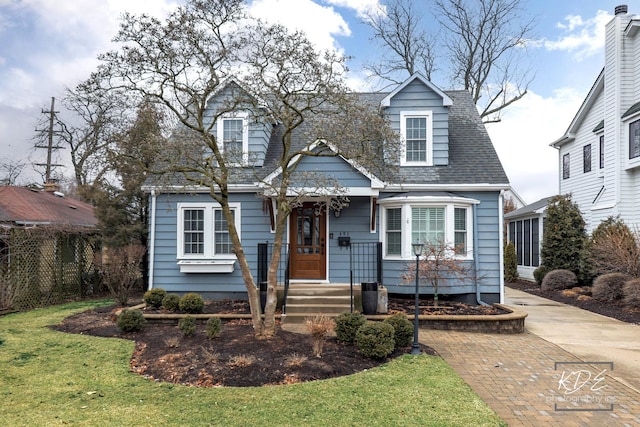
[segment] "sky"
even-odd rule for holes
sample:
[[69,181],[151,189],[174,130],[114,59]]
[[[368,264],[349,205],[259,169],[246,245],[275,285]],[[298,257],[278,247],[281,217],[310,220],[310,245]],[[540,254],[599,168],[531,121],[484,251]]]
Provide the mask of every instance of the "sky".
[[[17,183],[42,182],[30,164],[46,161],[46,150],[33,150],[35,130],[43,116],[42,110],[49,110],[51,97],[62,98],[66,88],[72,88],[88,77],[98,64],[97,55],[114,48],[110,41],[116,33],[122,12],[146,13],[162,18],[168,14],[181,0],[0,0],[0,165],[27,163]],[[524,0],[523,17],[535,19],[535,32],[526,49],[526,57],[533,76],[527,95],[504,112],[500,123],[488,124],[487,129],[515,192],[528,204],[558,192],[558,153],[548,145],[563,135],[603,66],[604,25],[610,20],[617,5],[628,4],[629,13],[640,15],[640,0]],[[351,58],[349,80],[353,90],[369,90],[361,64],[375,58],[376,50],[363,19],[365,13],[379,6],[379,0],[252,0],[249,9],[255,16],[296,29],[304,30],[320,49],[336,49]],[[452,89],[450,82],[434,76],[432,82],[443,90]],[[416,5],[424,7],[425,21],[429,24],[428,0],[416,0]],[[71,169],[64,174],[71,177]]]

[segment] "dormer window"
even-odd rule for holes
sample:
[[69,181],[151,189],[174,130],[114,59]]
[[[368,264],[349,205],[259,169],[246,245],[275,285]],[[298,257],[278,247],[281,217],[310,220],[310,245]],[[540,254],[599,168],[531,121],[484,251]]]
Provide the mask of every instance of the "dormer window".
[[401,165],[408,166],[431,166],[433,162],[432,117],[432,111],[406,111],[400,113],[400,130],[403,140],[403,144],[401,158]]
[[219,119],[217,127],[217,137],[219,142],[221,142],[221,148],[229,163],[236,164],[246,164],[248,160],[248,123],[246,114],[235,114],[232,116],[226,116]]

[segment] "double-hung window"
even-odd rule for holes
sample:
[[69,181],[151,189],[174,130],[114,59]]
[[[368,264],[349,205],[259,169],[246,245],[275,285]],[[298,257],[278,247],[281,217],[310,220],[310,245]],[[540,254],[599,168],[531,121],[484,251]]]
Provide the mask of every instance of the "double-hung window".
[[405,111],[400,113],[400,130],[403,142],[401,158],[401,165],[413,165],[428,166],[433,164],[432,117],[431,111]]
[[244,164],[248,162],[249,137],[247,115],[243,113],[239,113],[231,116],[224,116],[217,121],[217,139],[224,154],[230,164]]
[[570,154],[568,153],[563,155],[562,160],[562,173],[563,179],[569,179],[570,177]]
[[[209,268],[207,272],[223,271],[220,266],[232,266],[233,262],[222,262],[226,260],[236,260],[229,232],[229,224],[219,204],[215,203],[178,203],[177,232],[177,257],[182,268],[192,268],[195,260],[201,271],[209,260],[211,266],[215,264],[216,268]],[[240,204],[232,203],[230,205],[236,228],[240,235]]]
[[479,202],[461,197],[456,200],[436,200],[432,202],[421,201],[419,196],[414,199],[400,202],[392,198],[380,201],[382,217],[384,255],[386,259],[409,259],[413,258],[412,243],[418,242],[435,246],[446,245],[456,257],[472,259],[472,232],[471,228],[473,211],[472,205]]
[[583,147],[583,172],[586,173],[591,171],[592,160],[591,159],[591,144],[588,144]]

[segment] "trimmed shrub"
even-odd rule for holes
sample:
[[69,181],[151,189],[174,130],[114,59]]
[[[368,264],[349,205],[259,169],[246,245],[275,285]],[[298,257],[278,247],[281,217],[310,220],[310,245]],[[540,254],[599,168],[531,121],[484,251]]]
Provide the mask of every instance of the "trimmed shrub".
[[544,277],[550,270],[544,265],[540,265],[539,267],[534,270],[533,275],[536,282],[540,287],[542,282],[543,281]]
[[390,323],[381,322],[368,321],[359,328],[356,334],[356,344],[361,354],[366,357],[376,359],[383,359],[392,353],[394,349],[394,328]]
[[631,276],[621,273],[609,273],[597,277],[592,287],[592,295],[594,299],[603,302],[614,302],[622,300],[624,295],[623,292],[623,287],[626,282],[633,279]]
[[184,337],[189,337],[193,336],[196,330],[196,321],[193,317],[187,316],[180,319],[178,323],[178,326],[182,333]]
[[216,317],[211,317],[206,323],[206,327],[205,331],[208,338],[212,339],[216,338],[220,334],[222,327],[222,323],[220,318]]
[[180,299],[179,295],[175,294],[167,294],[162,301],[162,307],[167,310],[170,311],[177,311],[179,308]]
[[155,308],[159,308],[162,306],[163,300],[167,294],[165,290],[161,288],[152,288],[144,293],[143,298],[145,304],[149,307]]
[[390,323],[394,328],[394,337],[395,347],[405,347],[409,345],[412,341],[414,329],[412,323],[408,319],[405,314],[401,313],[396,313],[384,320],[384,323]]
[[141,310],[135,309],[124,309],[120,314],[117,319],[116,324],[118,328],[124,332],[129,332],[140,331],[143,327],[146,321]]
[[187,313],[196,314],[203,312],[204,304],[204,300],[199,294],[195,293],[186,293],[180,300],[179,305],[179,309]]
[[517,268],[517,259],[515,246],[513,242],[510,242],[505,245],[504,252],[504,270],[505,280],[508,282],[515,282],[519,276]]
[[366,323],[366,317],[360,313],[343,313],[335,318],[335,332],[338,340],[342,342],[349,343],[355,342],[356,333],[360,327]]
[[556,269],[558,270],[553,270],[547,273],[544,277],[541,284],[541,291],[551,291],[562,290],[572,288],[577,285],[578,280],[576,275],[571,271],[563,269]]
[[623,287],[624,301],[625,305],[633,309],[640,309],[640,279],[633,279],[626,282]]
[[601,274],[605,274],[615,272],[624,273],[636,277],[640,276],[640,248],[637,239],[637,235],[619,218],[610,217],[599,224],[597,228],[593,231],[591,239],[590,252],[591,262],[596,273]]

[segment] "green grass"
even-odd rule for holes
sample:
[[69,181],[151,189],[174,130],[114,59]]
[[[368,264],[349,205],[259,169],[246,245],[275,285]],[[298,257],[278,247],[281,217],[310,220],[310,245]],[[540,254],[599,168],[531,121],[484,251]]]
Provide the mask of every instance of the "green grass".
[[380,367],[348,377],[286,386],[273,386],[254,388],[200,388],[153,382],[129,372],[129,360],[134,348],[134,342],[61,333],[46,328],[75,313],[109,301],[75,303],[0,317],[0,419],[3,425],[15,426],[100,425],[108,426],[207,425],[234,426],[400,426],[506,426],[441,358],[428,356],[404,356]]

